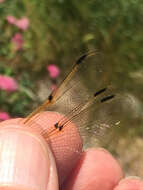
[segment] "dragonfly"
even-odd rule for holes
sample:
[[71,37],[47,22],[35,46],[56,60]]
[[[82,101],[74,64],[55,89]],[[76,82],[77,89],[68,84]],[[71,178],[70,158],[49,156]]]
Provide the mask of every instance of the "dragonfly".
[[[91,57],[92,56],[97,56],[97,51],[93,51],[86,53],[79,57],[73,65],[71,71],[68,73],[64,79],[55,90],[53,90],[46,100],[37,108],[31,113],[27,116],[24,122],[24,124],[28,124],[40,117],[40,113],[41,113],[49,108],[49,109],[55,105],[57,105],[62,99],[62,103],[66,108],[67,104],[67,98],[68,96],[68,100],[74,98],[79,100],[75,103],[77,104],[68,103],[71,104],[67,107],[63,117],[60,120],[53,124],[52,130],[44,130],[40,133],[46,138],[49,138],[55,135],[58,135],[64,128],[68,127],[70,122],[72,122],[78,127],[81,133],[85,133],[81,131],[87,130],[90,131],[90,126],[94,126],[92,130],[91,131],[92,132],[96,133],[102,129],[107,128],[105,127],[109,126],[104,123],[100,123],[98,120],[94,121],[95,117],[89,120],[88,119],[88,115],[90,118],[90,115],[95,114],[96,116],[96,111],[104,104],[105,104],[115,98],[115,94],[110,93],[110,89],[108,93],[108,87],[104,87],[97,90],[96,90],[90,94],[89,92],[84,89],[80,90],[82,86],[79,79],[75,80],[76,76],[80,78],[79,73],[82,70],[87,71],[85,70],[91,66],[86,62],[87,58]],[[72,95],[72,94],[75,89],[76,91],[74,95]],[[79,96],[84,93],[83,97]],[[94,70],[95,68],[96,70],[96,64],[95,66]]]

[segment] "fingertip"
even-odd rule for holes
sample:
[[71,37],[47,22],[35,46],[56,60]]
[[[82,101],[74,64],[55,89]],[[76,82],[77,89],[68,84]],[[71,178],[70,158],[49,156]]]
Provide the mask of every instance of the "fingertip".
[[[59,181],[60,185],[65,181],[67,177],[71,172],[71,171],[80,157],[80,155],[82,151],[82,140],[76,126],[72,123],[68,123],[68,125],[59,132],[59,130],[57,134],[47,138],[47,143],[49,143],[51,149],[54,155],[56,162],[59,177]],[[46,112],[41,112],[40,116],[35,119],[34,122],[39,125],[45,130],[49,131],[49,133],[51,129],[54,125],[56,123],[64,116],[56,112],[50,112],[44,111]]]
[[129,177],[122,179],[119,183],[114,189],[115,190],[143,190],[143,180],[137,177]]
[[123,176],[123,173],[121,168],[119,164],[112,156],[109,152],[104,149],[98,148],[100,149],[92,148],[87,150],[82,154],[81,158],[77,164],[68,182],[65,186],[64,190],[77,190],[75,189],[82,190],[88,190],[92,189],[96,190],[100,189],[101,190],[112,190],[120,180]]

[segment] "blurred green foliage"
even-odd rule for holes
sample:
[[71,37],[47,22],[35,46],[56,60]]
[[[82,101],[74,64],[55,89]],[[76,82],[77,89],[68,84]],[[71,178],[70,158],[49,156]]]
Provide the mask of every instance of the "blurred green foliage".
[[[0,71],[1,74],[11,75],[12,70],[12,76],[18,79],[24,89],[25,85],[24,80],[28,81],[28,89],[35,88],[36,80],[47,74],[46,67],[49,63],[59,64],[63,70],[70,65],[77,56],[89,50],[97,49],[104,55],[105,65],[107,71],[107,77],[121,85],[123,89],[129,88],[133,88],[132,85],[140,86],[140,88],[134,89],[135,94],[140,94],[143,88],[138,82],[133,82],[133,80],[130,76],[130,73],[142,70],[143,50],[142,46],[143,42],[143,4],[142,0],[109,0],[91,0],[87,1],[79,0],[72,0],[68,1],[62,0],[33,0],[29,1],[25,0],[6,0],[2,3],[0,3]],[[11,112],[11,107],[15,106],[14,114],[24,113],[28,111],[27,106],[29,102],[33,103],[32,99],[27,95],[28,100],[25,100],[25,94],[16,91],[17,95],[13,94],[12,99],[8,105],[7,111]],[[6,19],[9,14],[17,18],[26,17],[29,19],[30,25],[26,31],[21,31],[17,28],[9,24]],[[22,51],[13,51],[13,47],[11,40],[14,34],[20,31],[24,38],[24,43]],[[5,100],[1,101],[1,107],[5,104]],[[23,102],[22,104],[17,100],[21,98]],[[34,79],[35,85],[30,81]],[[121,77],[125,79],[123,83]]]

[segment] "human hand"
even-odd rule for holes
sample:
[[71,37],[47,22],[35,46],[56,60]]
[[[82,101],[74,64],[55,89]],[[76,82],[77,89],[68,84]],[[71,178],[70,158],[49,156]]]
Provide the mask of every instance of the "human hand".
[[[26,127],[22,126],[18,119],[13,119],[15,120],[10,120],[0,123],[0,189],[4,189],[35,190],[59,190],[57,176],[59,176],[60,181],[61,185],[60,190],[143,190],[143,183],[140,179],[136,178],[123,178],[123,173],[118,163],[106,150],[102,149],[94,149],[96,148],[89,149],[84,152],[80,154],[80,150],[78,150],[79,154],[72,153],[72,149],[66,150],[63,155],[63,149],[65,149],[64,142],[60,136],[53,139],[52,138],[49,147],[47,143],[38,133],[35,133],[34,125],[29,124],[28,123]],[[57,121],[57,116],[52,113],[49,118],[49,113],[42,113],[37,123],[43,126],[50,124]],[[75,148],[74,145],[82,142],[79,138],[79,136],[74,134],[78,142],[79,143],[70,141],[68,134],[66,136],[68,144],[65,145],[70,147],[70,142],[72,148]],[[79,159],[71,173],[71,169],[75,163],[74,157],[78,156]],[[58,175],[55,164],[55,159],[57,165],[58,171]],[[65,179],[64,183],[61,182],[63,178]],[[67,129],[64,131],[68,133]],[[72,132],[71,128],[69,132]],[[71,135],[70,138],[74,138]]]

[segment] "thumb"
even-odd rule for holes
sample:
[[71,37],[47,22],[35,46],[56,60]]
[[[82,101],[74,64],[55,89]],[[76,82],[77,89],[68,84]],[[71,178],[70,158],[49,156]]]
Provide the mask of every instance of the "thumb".
[[0,123],[0,189],[11,190],[19,189],[20,190],[58,190],[58,181],[56,167],[54,158],[51,151],[46,142],[39,134],[19,124],[13,123],[9,119],[9,121]]

